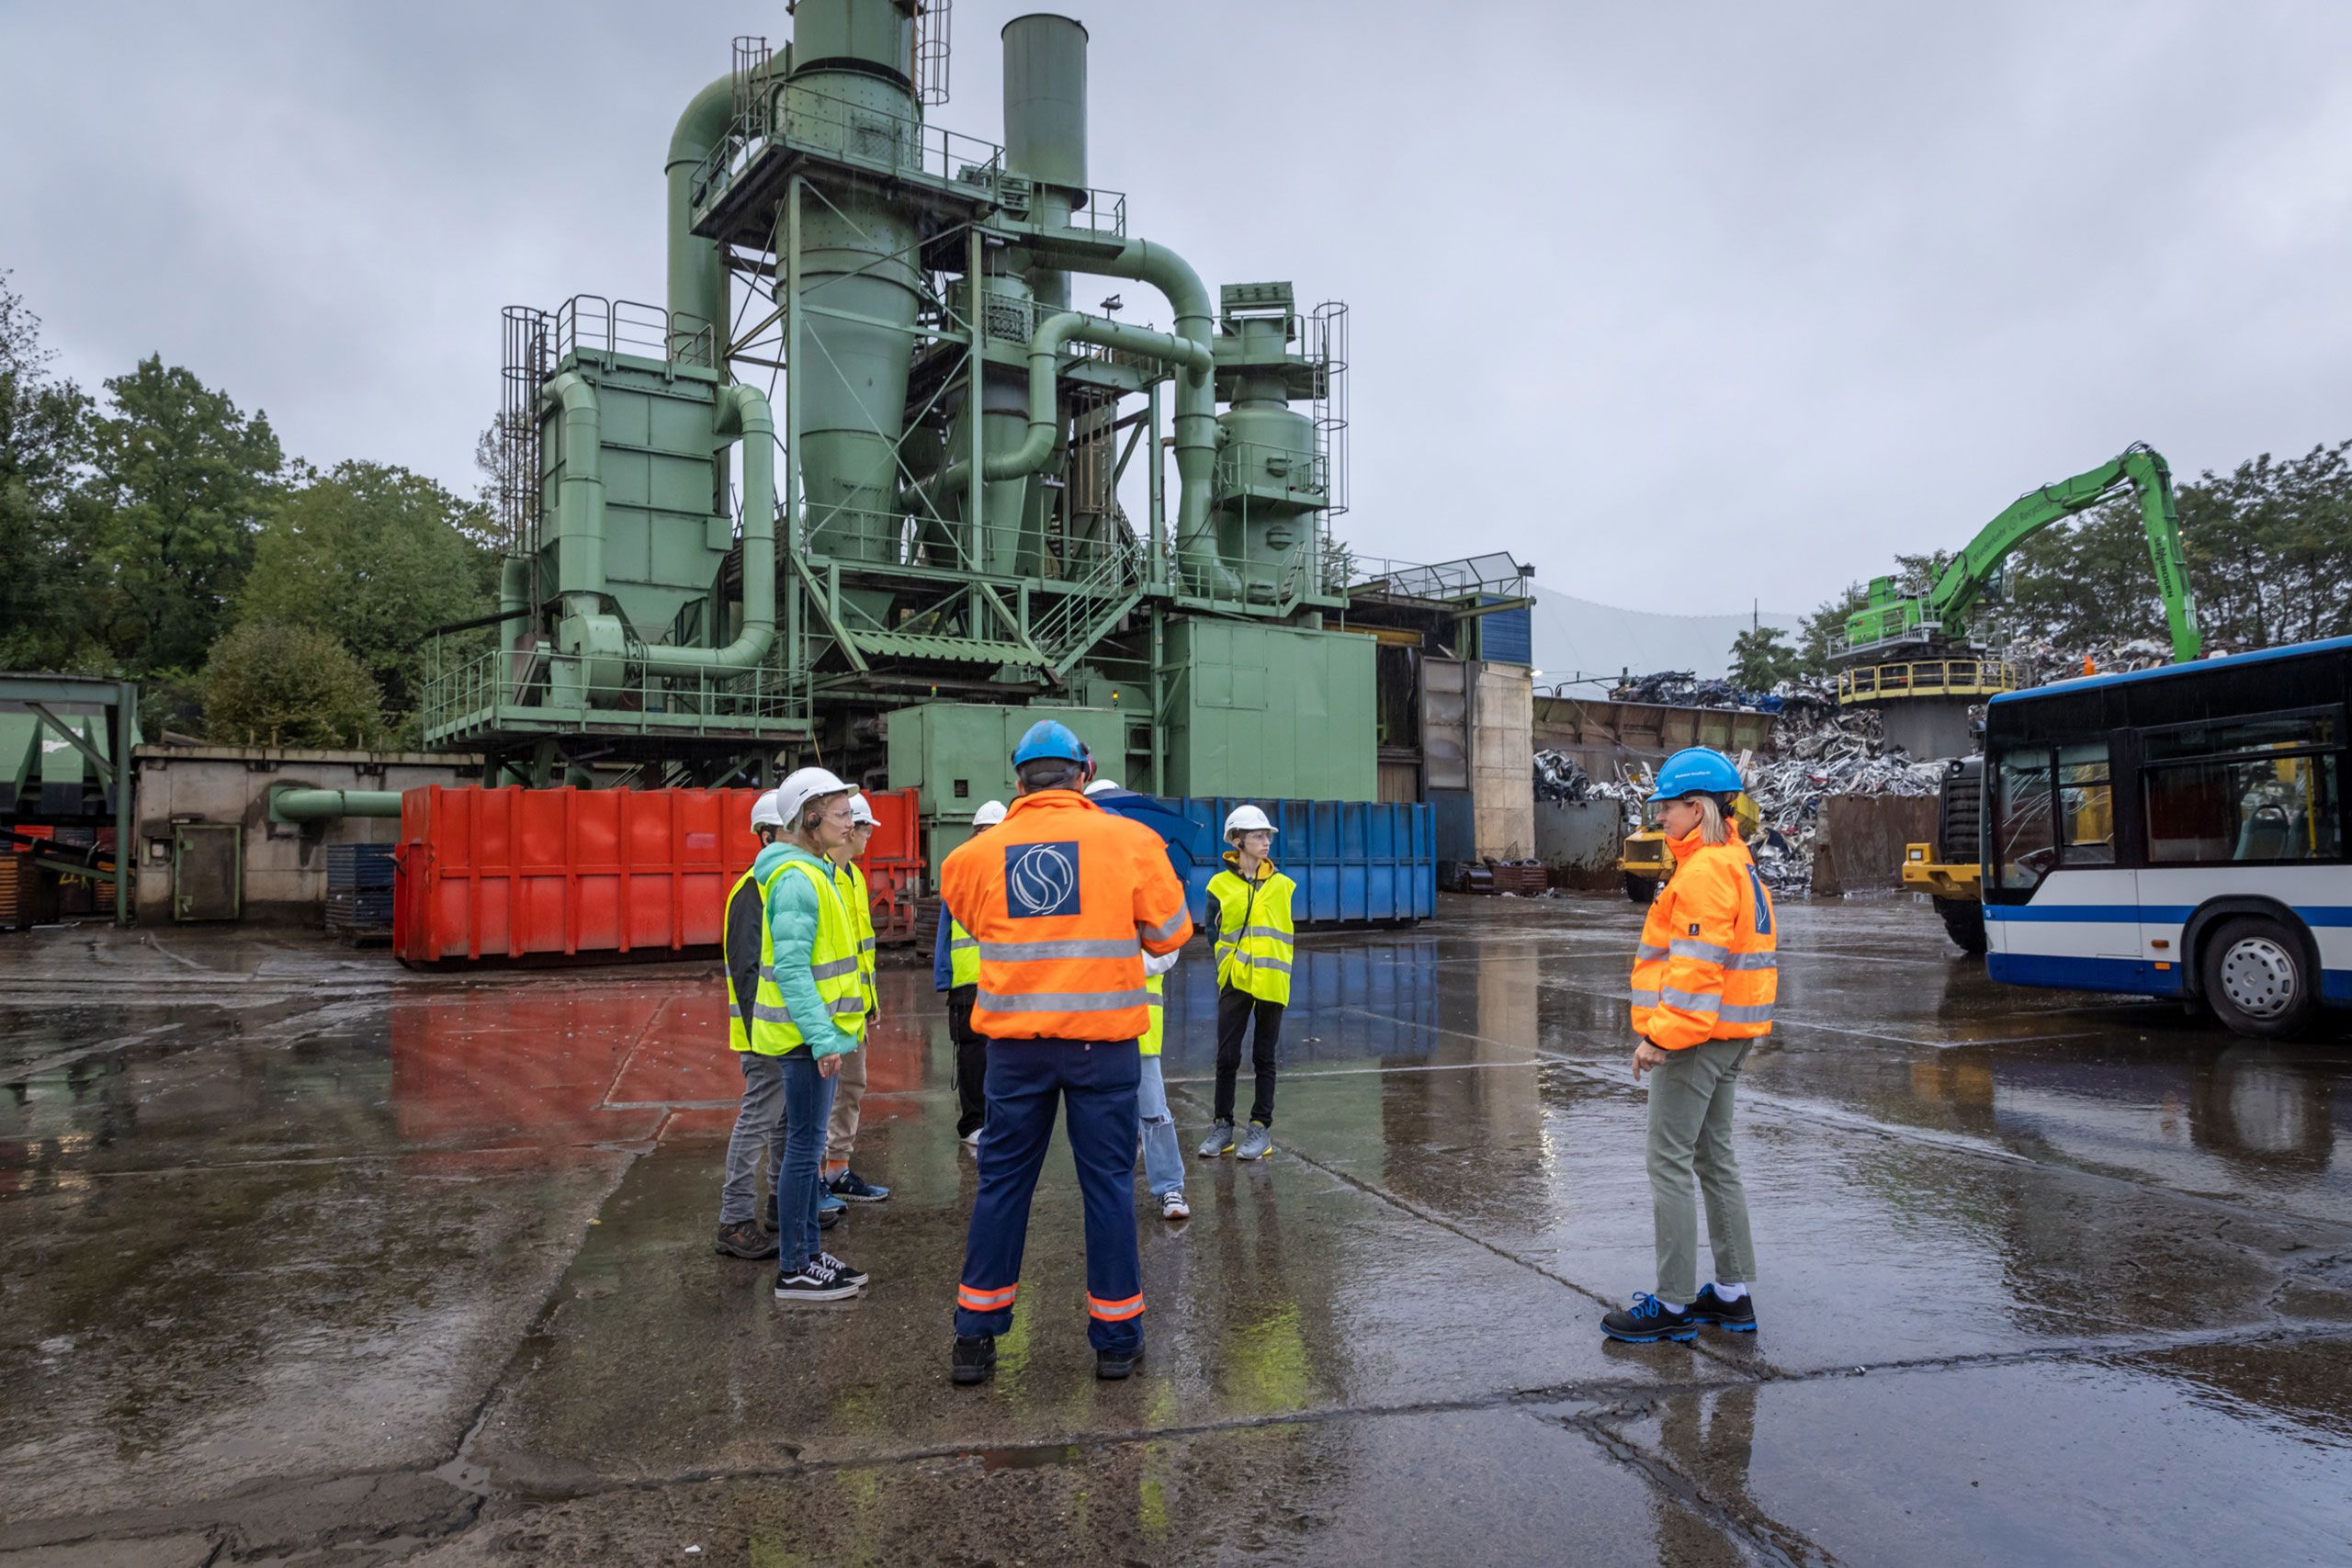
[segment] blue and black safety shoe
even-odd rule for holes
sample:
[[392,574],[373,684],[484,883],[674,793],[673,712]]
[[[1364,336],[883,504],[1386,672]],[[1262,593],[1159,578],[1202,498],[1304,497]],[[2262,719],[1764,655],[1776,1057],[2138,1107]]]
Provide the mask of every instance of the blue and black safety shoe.
[[850,1202],[876,1202],[887,1201],[890,1195],[890,1188],[868,1182],[854,1170],[846,1169],[826,1182],[826,1190],[832,1196]]
[[1701,1322],[1713,1324],[1726,1330],[1736,1332],[1755,1332],[1757,1325],[1752,1292],[1745,1292],[1736,1301],[1725,1301],[1716,1294],[1714,1285],[1711,1282],[1701,1288],[1688,1309],[1688,1315]]
[[1669,1311],[1654,1294],[1636,1293],[1630,1307],[1611,1312],[1604,1317],[1602,1325],[1607,1337],[1629,1343],[1650,1343],[1661,1340],[1686,1341],[1695,1339],[1700,1320],[1688,1310]]

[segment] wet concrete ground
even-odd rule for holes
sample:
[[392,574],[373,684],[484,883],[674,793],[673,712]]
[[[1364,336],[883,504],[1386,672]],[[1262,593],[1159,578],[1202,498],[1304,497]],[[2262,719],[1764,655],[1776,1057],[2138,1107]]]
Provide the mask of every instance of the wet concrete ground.
[[[1420,931],[1307,937],[1285,1047],[1272,1160],[1192,1165],[1190,1224],[1142,1220],[1149,1356],[1136,1380],[1098,1385],[1084,1338],[1079,1208],[1066,1161],[1051,1160],[1034,1216],[1023,1307],[989,1388],[947,1386],[947,1325],[974,1170],[956,1142],[946,1024],[923,968],[886,969],[859,1168],[898,1190],[831,1239],[876,1279],[857,1303],[792,1313],[769,1300],[770,1267],[711,1254],[719,1149],[738,1084],[708,965],[427,975],[300,938],[64,931],[0,941],[0,1563],[857,1562],[2334,1562],[2352,1552],[2352,1041],[2254,1045],[2165,1007],[1995,987],[1950,949],[1925,906],[1845,902],[1784,911],[1781,1025],[1743,1081],[1740,1134],[1759,1256],[1759,1335],[1645,1348],[1602,1342],[1603,1307],[1652,1282],[1641,1091],[1630,1082],[1623,989],[1636,913],[1600,898],[1453,901]],[[1189,1148],[1208,1111],[1213,978],[1199,947],[1172,981],[1168,1068]]]

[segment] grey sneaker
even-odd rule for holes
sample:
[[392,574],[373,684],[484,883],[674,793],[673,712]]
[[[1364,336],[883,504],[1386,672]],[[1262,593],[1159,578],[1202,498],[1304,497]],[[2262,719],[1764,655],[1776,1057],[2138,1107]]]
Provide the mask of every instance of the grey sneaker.
[[1269,1129],[1262,1123],[1252,1121],[1246,1134],[1234,1151],[1236,1157],[1244,1160],[1254,1160],[1263,1157],[1272,1149]]
[[1227,1120],[1216,1122],[1210,1134],[1200,1145],[1197,1151],[1198,1156],[1204,1158],[1216,1158],[1233,1151],[1235,1145],[1233,1123]]

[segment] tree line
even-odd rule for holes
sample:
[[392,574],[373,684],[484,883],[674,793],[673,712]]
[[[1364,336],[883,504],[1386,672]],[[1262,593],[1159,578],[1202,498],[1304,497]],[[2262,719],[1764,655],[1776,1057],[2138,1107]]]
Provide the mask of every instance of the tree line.
[[[2209,470],[2176,490],[2184,553],[2207,652],[2233,652],[2352,634],[2352,439],[2283,459],[2263,453],[2223,475]],[[2129,491],[2030,539],[2005,562],[2001,598],[1974,613],[1973,632],[1996,651],[2014,638],[2044,642],[2062,651],[2089,652],[2140,639],[2165,640],[2166,632],[2137,501]],[[1766,690],[1781,681],[1825,678],[1848,617],[1867,601],[1867,586],[1855,581],[1804,619],[1793,641],[1778,627],[1741,633],[1730,649],[1731,679],[1749,690]],[[1895,556],[1889,571],[1903,593],[1924,593],[1951,558],[1951,552]]]
[[496,538],[486,507],[400,466],[349,459],[322,469],[286,454],[265,412],[245,410],[189,370],[152,355],[92,395],[56,373],[37,317],[0,271],[0,669],[99,674],[138,681],[148,735],[166,728],[224,742],[314,746],[394,746],[415,742],[427,632],[481,614],[495,597]]

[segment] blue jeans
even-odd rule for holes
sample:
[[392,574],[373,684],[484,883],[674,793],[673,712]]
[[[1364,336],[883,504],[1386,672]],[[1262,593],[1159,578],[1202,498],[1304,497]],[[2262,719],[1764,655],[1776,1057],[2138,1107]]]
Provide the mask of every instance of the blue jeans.
[[1067,1105],[1067,1129],[1083,1201],[1090,1344],[1099,1350],[1127,1351],[1141,1346],[1143,1304],[1132,1176],[1141,1059],[1136,1042],[1093,1043],[1061,1040],[990,1040],[987,1048],[985,1136],[978,1148],[978,1187],[967,1231],[967,1247],[955,1315],[956,1332],[964,1336],[998,1336],[1010,1329],[1023,1258],[1031,1202],[1059,1106]]
[[835,1080],[821,1075],[810,1050],[805,1044],[776,1058],[783,1076],[785,1133],[783,1153],[775,1179],[777,1210],[780,1270],[789,1273],[821,1252],[818,1217],[820,1174]]
[[1137,1098],[1148,1182],[1155,1200],[1183,1190],[1182,1153],[1167,1098],[1159,1055],[1142,1055]]

